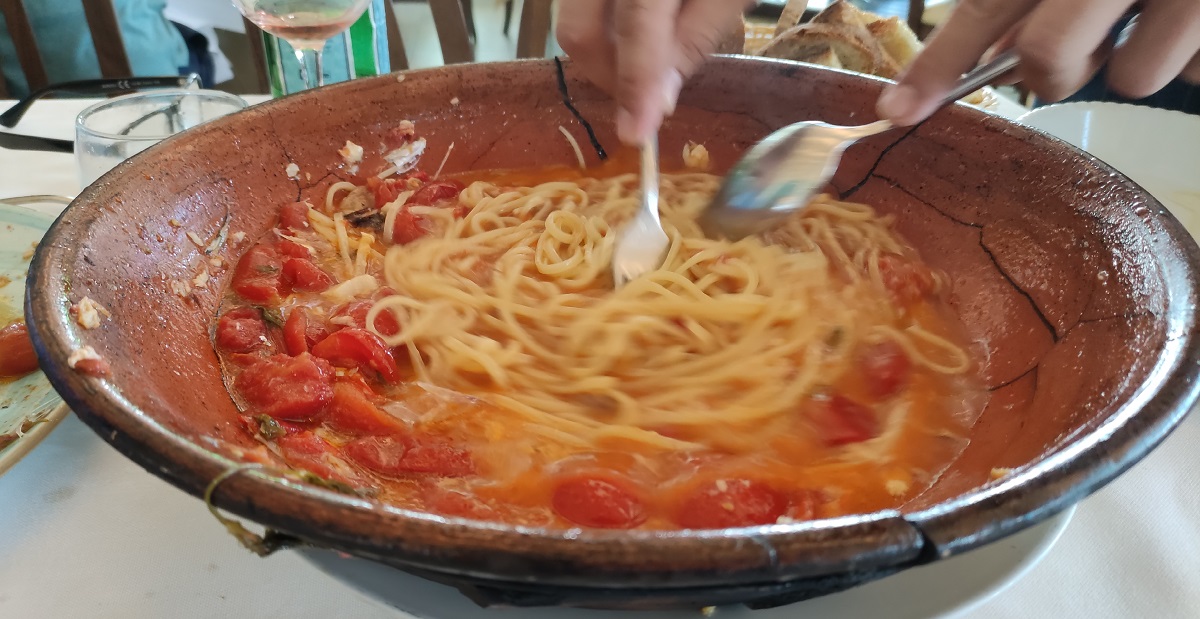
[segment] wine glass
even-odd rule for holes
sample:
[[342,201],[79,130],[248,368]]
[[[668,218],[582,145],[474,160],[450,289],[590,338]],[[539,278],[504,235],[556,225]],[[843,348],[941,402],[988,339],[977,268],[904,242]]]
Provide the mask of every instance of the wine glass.
[[245,17],[266,32],[286,40],[294,49],[306,88],[324,85],[322,50],[330,38],[344,31],[362,15],[370,3],[370,0],[232,0]]

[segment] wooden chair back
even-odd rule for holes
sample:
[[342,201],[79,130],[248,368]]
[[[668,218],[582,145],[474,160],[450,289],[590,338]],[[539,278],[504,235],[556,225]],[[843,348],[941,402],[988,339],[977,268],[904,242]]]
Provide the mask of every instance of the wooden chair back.
[[[81,1],[83,7],[102,75],[106,78],[128,77],[132,74],[112,0],[55,0],[60,1]],[[0,12],[4,17],[10,37],[14,44],[18,61],[31,91],[39,89],[50,84],[24,4],[22,0],[0,0]],[[4,80],[0,78],[0,96],[8,97]]]
[[[453,64],[475,62],[474,37],[471,30],[473,18],[472,13],[464,8],[464,4],[468,3],[472,0],[429,0],[430,6],[442,51],[444,64]],[[469,21],[468,16],[472,16]]]
[[541,58],[545,56],[552,24],[552,19],[554,0],[525,0],[522,9],[518,34],[517,53],[517,58]]
[[909,0],[908,23],[910,28],[919,38],[923,39],[928,35],[930,28],[923,23],[924,16],[926,5],[926,0]]

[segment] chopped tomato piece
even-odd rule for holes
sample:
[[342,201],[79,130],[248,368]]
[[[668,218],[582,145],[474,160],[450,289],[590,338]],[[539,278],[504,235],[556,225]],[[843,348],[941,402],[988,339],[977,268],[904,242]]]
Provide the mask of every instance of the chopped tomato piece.
[[565,519],[583,526],[599,528],[622,529],[632,528],[644,522],[646,515],[645,507],[640,499],[622,483],[604,477],[583,475],[569,478],[559,483],[554,492],[552,499],[553,510]]
[[396,244],[407,244],[415,241],[427,235],[429,232],[425,226],[425,218],[413,213],[406,207],[400,209],[395,218],[392,234],[392,241]]
[[232,286],[235,292],[245,299],[253,303],[277,306],[288,292],[283,279],[281,258],[276,248],[266,243],[261,243],[250,249],[238,262],[232,280]]
[[367,186],[373,193],[375,209],[379,209],[393,201],[406,189],[406,182],[402,179],[396,178],[380,179],[373,177],[367,179]]
[[79,360],[73,368],[78,373],[99,378],[105,378],[111,376],[112,371],[110,364],[104,359],[88,358]]
[[312,257],[312,255],[308,248],[296,242],[286,239],[281,239],[278,243],[278,247],[279,251],[283,256],[308,259]]
[[347,378],[339,378],[333,386],[333,398],[327,410],[326,422],[331,429],[350,435],[405,435],[409,428],[400,420],[381,409],[373,402],[374,395],[369,386],[359,378]]
[[253,353],[231,353],[227,352],[224,357],[231,365],[243,368],[253,364],[262,359],[261,355]]
[[429,439],[409,439],[393,436],[374,436],[350,442],[344,447],[347,456],[364,467],[382,475],[393,477],[403,477],[415,474],[428,474],[446,477],[463,477],[474,473],[474,465],[468,453],[447,443]]
[[300,456],[308,456],[337,455],[336,447],[311,431],[302,431],[292,436],[291,440],[280,439],[277,444],[290,454]]
[[402,121],[400,124],[387,130],[383,136],[383,140],[386,147],[393,149],[412,141],[416,136],[415,125],[409,121]]
[[319,417],[333,397],[332,384],[334,373],[328,361],[305,352],[298,356],[276,355],[262,359],[246,367],[235,379],[235,390],[256,410],[275,418],[294,421],[310,421]]
[[414,444],[405,455],[403,463],[410,472],[433,474],[446,477],[461,477],[473,474],[475,470],[473,461],[469,453],[446,442],[429,438],[417,438]]
[[425,508],[430,512],[446,516],[488,521],[495,521],[498,517],[496,511],[478,499],[461,492],[442,488],[436,485],[431,485],[425,491],[423,496]]
[[309,209],[308,204],[304,202],[295,202],[282,206],[280,213],[280,224],[283,228],[294,231],[303,230],[309,228],[307,213]]
[[375,371],[386,381],[393,382],[399,379],[399,371],[391,352],[379,337],[365,330],[356,328],[348,328],[333,333],[312,347],[312,354],[327,360],[337,367],[368,369]]
[[907,385],[911,372],[911,361],[903,349],[894,342],[888,340],[868,346],[861,356],[861,366],[868,391],[876,398],[887,398],[900,392]]
[[919,262],[894,254],[882,254],[879,259],[878,264],[882,280],[886,288],[897,301],[906,304],[910,304],[928,296],[933,293],[936,288],[936,281],[931,270]]
[[336,447],[311,431],[305,431],[277,439],[275,443],[290,466],[308,471],[328,480],[344,482],[352,486],[360,487],[369,485],[343,461]]
[[380,209],[387,204],[396,200],[402,192],[416,189],[430,180],[426,173],[419,171],[415,171],[404,175],[391,177],[386,179],[380,179],[373,176],[366,179],[366,186],[371,191],[375,201],[375,208]]
[[683,527],[693,529],[718,529],[775,523],[787,510],[787,501],[783,496],[765,483],[744,479],[722,479],[702,484],[683,502],[675,520]]
[[817,434],[827,446],[838,446],[865,441],[878,436],[881,430],[875,411],[868,407],[839,394],[814,396],[809,407],[809,417],[815,427]]
[[266,343],[267,328],[258,309],[250,307],[239,307],[226,312],[218,321],[215,338],[218,347],[226,351],[236,353],[249,353]]
[[295,356],[309,351],[309,344],[307,338],[307,333],[309,320],[307,310],[302,307],[295,307],[289,314],[284,325],[283,331],[285,348],[289,355]]
[[[364,300],[362,301],[354,301],[342,306],[333,312],[330,318],[331,327],[335,329],[345,326],[350,326],[360,329],[367,330],[366,318],[374,302]],[[381,334],[389,337],[400,333],[400,327],[393,313],[387,311],[379,313],[374,322],[374,328]]]
[[302,306],[297,306],[291,310],[283,328],[284,341],[288,354],[294,356],[310,351],[312,346],[328,336],[328,331],[318,321],[311,318],[308,309]]
[[366,468],[381,474],[393,476],[400,476],[407,472],[401,467],[401,462],[409,447],[409,442],[403,438],[393,437],[380,437],[376,436],[356,440],[345,445],[344,452],[349,459]]
[[465,185],[458,181],[450,180],[452,181],[437,181],[425,185],[414,193],[407,202],[411,204],[430,206],[434,205],[441,201],[455,199],[465,189]]
[[821,506],[827,502],[828,498],[825,493],[818,490],[806,489],[799,489],[789,493],[790,500],[787,511],[784,515],[794,520],[801,521],[812,520],[820,517]]
[[283,264],[283,280],[292,290],[306,292],[323,292],[335,284],[334,279],[308,259],[300,258],[289,258]]
[[0,330],[0,377],[12,377],[25,375],[38,369],[38,362],[32,342],[29,336],[26,324],[22,320],[6,326]]

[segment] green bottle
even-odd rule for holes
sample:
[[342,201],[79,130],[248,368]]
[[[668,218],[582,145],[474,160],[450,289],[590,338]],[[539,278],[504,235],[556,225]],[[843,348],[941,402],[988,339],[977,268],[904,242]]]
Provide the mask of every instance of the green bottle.
[[[385,74],[390,71],[384,2],[389,0],[372,0],[366,11],[346,31],[331,38],[323,49],[323,72],[325,85],[357,78]],[[279,97],[299,92],[306,88],[294,49],[286,41],[261,31],[265,53],[266,69],[272,96]]]

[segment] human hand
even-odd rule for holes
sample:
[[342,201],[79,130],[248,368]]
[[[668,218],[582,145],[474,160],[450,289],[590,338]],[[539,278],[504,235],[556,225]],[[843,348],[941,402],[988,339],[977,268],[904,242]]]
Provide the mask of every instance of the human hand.
[[617,134],[623,142],[635,146],[657,131],[665,116],[672,114],[684,80],[696,71],[719,44],[753,0],[566,0],[560,7],[556,34],[560,45],[591,81],[614,96],[618,103]]
[[902,125],[911,125],[931,115],[962,74],[974,67],[989,48],[1015,46],[1022,60],[1016,74],[1041,100],[1059,101],[1086,84],[1102,64],[1108,62],[1107,77],[1110,88],[1126,97],[1139,98],[1151,95],[1179,76],[1200,83],[1200,0],[1145,0],[1125,40],[1115,47],[1110,35],[1112,28],[1137,2],[1131,0],[962,0],[895,86],[888,87],[877,104],[877,114]]

